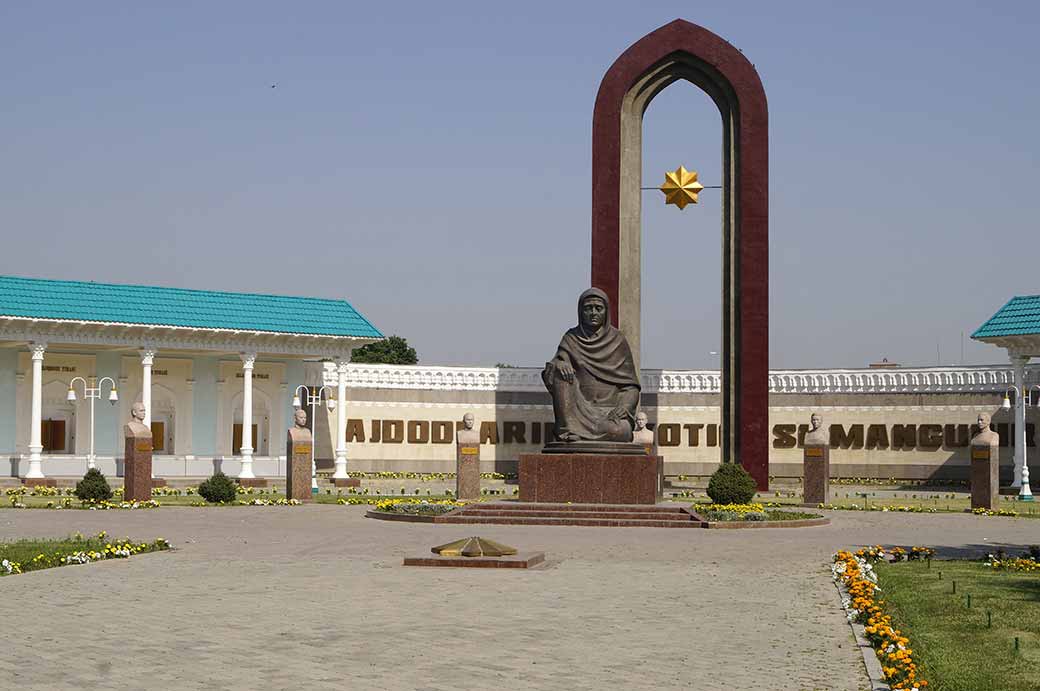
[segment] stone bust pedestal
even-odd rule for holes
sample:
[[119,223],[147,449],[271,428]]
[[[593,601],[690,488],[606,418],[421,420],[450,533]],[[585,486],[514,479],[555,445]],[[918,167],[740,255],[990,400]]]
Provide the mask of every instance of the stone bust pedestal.
[[457,459],[456,468],[456,498],[460,500],[477,500],[480,496],[481,483],[480,472],[480,444],[479,433],[475,428],[474,416],[468,412],[463,419],[463,427],[456,432],[456,442]]
[[830,448],[829,437],[822,425],[822,417],[814,413],[811,417],[811,428],[803,440],[803,503],[816,505],[829,503],[829,462]]
[[286,498],[307,502],[312,500],[311,456],[313,443],[312,434],[306,426],[307,420],[306,410],[298,409],[295,414],[295,427],[288,429],[286,453]]
[[994,509],[998,507],[999,495],[999,435],[990,428],[990,415],[983,413],[978,416],[979,431],[971,440],[970,480],[972,508]]
[[143,404],[137,402],[131,410],[132,418],[124,427],[125,448],[124,453],[124,500],[129,501],[147,502],[151,499],[153,438],[150,428],[142,423],[146,413]]

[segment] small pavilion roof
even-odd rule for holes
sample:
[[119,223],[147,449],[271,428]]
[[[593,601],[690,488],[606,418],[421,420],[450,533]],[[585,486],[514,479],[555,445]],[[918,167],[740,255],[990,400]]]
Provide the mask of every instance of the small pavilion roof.
[[972,334],[972,338],[978,340],[986,340],[1019,336],[1040,336],[1040,294],[1031,296],[1016,296],[1012,298]]
[[0,317],[194,328],[376,339],[383,335],[346,300],[283,296],[144,286],[0,276]]

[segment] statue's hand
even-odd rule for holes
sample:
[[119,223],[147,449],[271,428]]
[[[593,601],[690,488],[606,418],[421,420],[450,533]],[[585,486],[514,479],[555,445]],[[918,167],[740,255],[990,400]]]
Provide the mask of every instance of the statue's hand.
[[621,406],[617,406],[608,413],[607,419],[612,422],[622,419],[626,418],[626,410]]
[[556,362],[556,368],[560,375],[565,381],[570,382],[574,381],[574,370],[571,364],[568,362],[560,360]]

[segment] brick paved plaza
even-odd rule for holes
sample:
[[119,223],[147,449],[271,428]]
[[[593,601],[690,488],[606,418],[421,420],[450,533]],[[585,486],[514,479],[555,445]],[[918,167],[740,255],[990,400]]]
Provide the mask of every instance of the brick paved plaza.
[[[0,688],[206,689],[306,688],[445,689],[866,689],[868,682],[828,574],[829,556],[838,548],[872,543],[932,545],[945,554],[973,553],[998,545],[1019,546],[1037,541],[1040,524],[1032,520],[974,516],[834,512],[831,527],[733,531],[495,526],[440,526],[383,522],[364,518],[365,507],[324,505],[299,507],[169,508],[147,511],[0,511],[0,540],[106,531],[114,537],[168,538],[176,551],[76,567],[52,569],[1,579],[5,651],[0,660]],[[402,558],[469,534],[480,534],[525,550],[546,550],[551,566],[530,572],[402,567]]]

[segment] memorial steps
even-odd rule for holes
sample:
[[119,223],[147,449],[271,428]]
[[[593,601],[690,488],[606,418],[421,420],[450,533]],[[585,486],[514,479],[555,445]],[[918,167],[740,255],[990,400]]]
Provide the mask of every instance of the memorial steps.
[[462,524],[549,525],[627,527],[702,528],[701,520],[683,507],[656,505],[569,504],[509,502],[472,504],[436,518],[435,523]]

